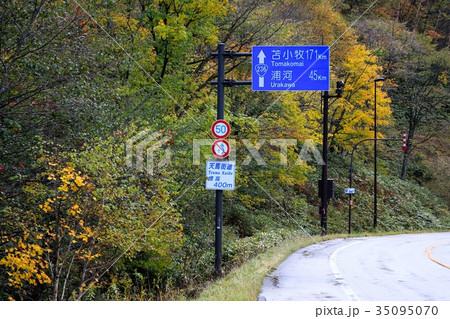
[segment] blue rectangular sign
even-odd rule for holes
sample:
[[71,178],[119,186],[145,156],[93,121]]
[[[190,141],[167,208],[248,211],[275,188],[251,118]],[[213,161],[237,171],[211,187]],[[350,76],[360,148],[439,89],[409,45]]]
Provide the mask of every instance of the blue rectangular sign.
[[329,46],[254,46],[252,49],[252,91],[259,91],[329,91],[330,69],[330,63]]
[[345,194],[355,194],[356,192],[355,188],[345,188],[344,190]]

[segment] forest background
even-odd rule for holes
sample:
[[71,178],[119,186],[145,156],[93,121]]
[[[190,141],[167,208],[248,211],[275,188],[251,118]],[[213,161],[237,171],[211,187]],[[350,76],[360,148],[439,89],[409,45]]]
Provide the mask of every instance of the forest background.
[[[227,0],[94,0],[12,0],[0,2],[0,300],[174,300],[195,298],[207,281],[214,280],[214,192],[205,190],[205,160],[212,157],[208,145],[202,147],[200,164],[193,161],[193,140],[211,139],[210,127],[216,116],[216,88],[209,83],[216,78],[216,59],[210,55],[221,41],[234,52],[250,52],[253,45],[330,45],[332,90],[337,79],[345,82],[344,97],[332,103],[329,114],[330,150],[329,174],[336,182],[336,198],[330,202],[328,221],[329,233],[347,232],[347,198],[343,191],[347,187],[351,147],[363,138],[373,138],[374,79],[382,75],[386,80],[377,92],[378,138],[399,138],[401,130],[408,132],[407,152],[401,151],[401,142],[379,143],[379,231],[449,230],[449,66],[449,0]],[[322,113],[320,92],[253,92],[247,87],[226,88],[225,119],[231,123],[231,139],[236,140],[237,173],[236,190],[225,193],[223,265],[225,272],[284,240],[307,233],[320,234],[317,188],[321,167],[311,154],[303,161],[297,161],[305,144],[321,149]],[[372,232],[373,190],[373,145],[367,142],[359,147],[355,155],[353,231]],[[147,148],[154,147],[155,168],[152,174],[127,165],[126,142],[140,134],[150,138]],[[241,58],[226,60],[227,79],[250,80],[251,60]],[[280,165],[281,146],[268,141],[279,139],[297,140],[284,155],[288,165]],[[254,159],[243,165],[251,149],[261,153],[265,166]],[[170,153],[170,161],[163,160]]]

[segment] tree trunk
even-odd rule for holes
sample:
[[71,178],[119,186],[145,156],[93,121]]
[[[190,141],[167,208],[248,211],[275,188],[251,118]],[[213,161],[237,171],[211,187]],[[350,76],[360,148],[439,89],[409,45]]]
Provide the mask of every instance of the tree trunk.
[[58,301],[59,285],[60,276],[59,275],[59,270],[57,274],[53,279],[52,284],[52,300],[54,301]]
[[61,248],[60,242],[61,238],[60,233],[60,221],[59,208],[55,208],[55,240],[54,249],[53,249],[55,253],[54,262],[54,266],[52,280],[52,300],[54,301],[58,301],[60,273],[61,274],[59,262],[60,252],[60,246]]
[[406,179],[406,175],[408,164],[409,155],[408,152],[405,152],[403,158],[403,160],[401,172],[401,177],[400,175],[401,180],[405,180]]

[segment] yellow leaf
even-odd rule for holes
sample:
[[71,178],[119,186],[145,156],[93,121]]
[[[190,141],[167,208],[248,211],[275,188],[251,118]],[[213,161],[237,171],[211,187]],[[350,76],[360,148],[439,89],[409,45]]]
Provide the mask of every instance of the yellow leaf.
[[68,187],[67,184],[64,184],[58,187],[58,191],[62,191],[66,192],[68,191]]
[[73,169],[70,167],[68,167],[63,170],[69,173],[73,172]]
[[82,177],[78,176],[75,178],[75,184],[79,187],[83,186],[84,184]]

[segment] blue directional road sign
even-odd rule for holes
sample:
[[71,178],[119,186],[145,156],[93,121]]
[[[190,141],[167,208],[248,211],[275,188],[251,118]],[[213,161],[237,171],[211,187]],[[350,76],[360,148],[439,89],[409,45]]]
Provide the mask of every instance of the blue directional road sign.
[[330,66],[330,57],[329,46],[254,46],[252,49],[252,90],[255,91],[329,91]]

